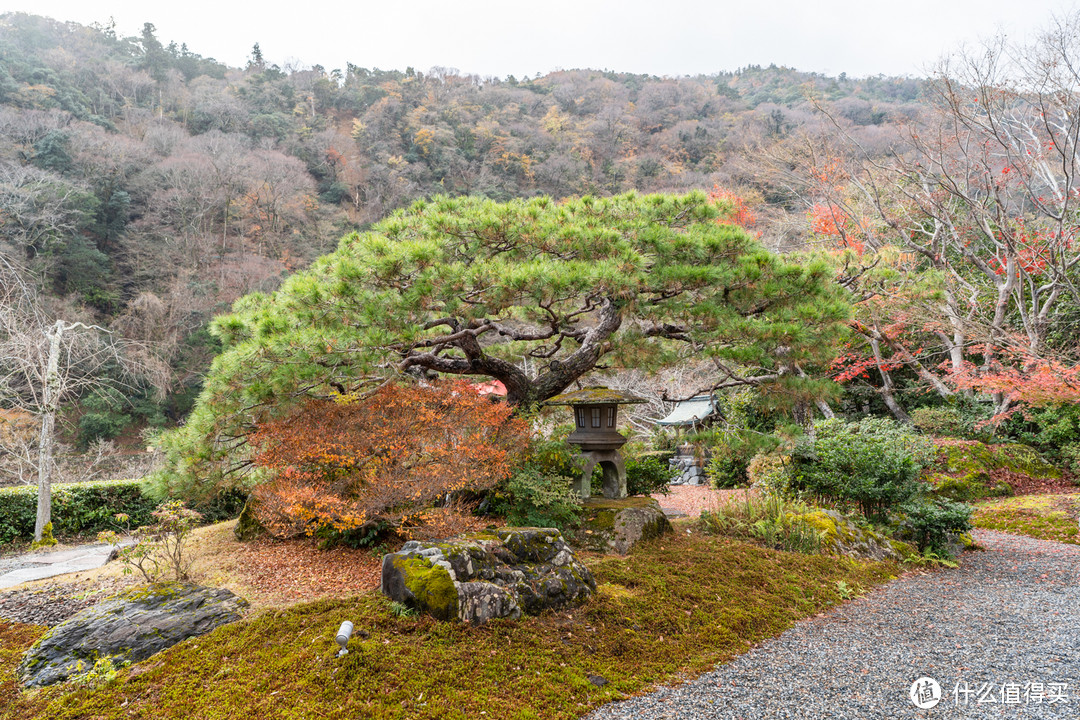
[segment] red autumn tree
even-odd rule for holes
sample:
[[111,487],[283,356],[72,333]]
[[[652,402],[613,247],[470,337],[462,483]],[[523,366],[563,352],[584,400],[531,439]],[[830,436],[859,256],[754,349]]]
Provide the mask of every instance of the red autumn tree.
[[1067,358],[1039,356],[1032,355],[1025,346],[1026,338],[1016,337],[1013,343],[1002,349],[997,356],[1003,360],[988,367],[979,367],[969,363],[959,372],[953,374],[949,379],[959,387],[1004,396],[1010,403],[1007,410],[998,414],[993,418],[994,422],[1001,421],[1018,410],[1026,411],[1032,408],[1063,407],[1080,403],[1080,365]]
[[754,233],[760,238],[761,232],[754,229],[758,219],[757,214],[743,196],[714,184],[713,190],[709,194],[710,201],[722,205],[726,205],[729,209],[728,214],[718,220],[719,224],[728,224],[737,226]]
[[284,537],[311,534],[325,526],[341,532],[368,527],[388,526],[406,534],[435,502],[461,490],[477,491],[491,488],[510,474],[516,457],[527,442],[527,423],[511,416],[511,407],[480,395],[463,381],[426,386],[390,384],[364,399],[312,400],[288,417],[264,423],[251,438],[257,466],[270,472],[271,479],[254,490],[258,517],[273,535]]

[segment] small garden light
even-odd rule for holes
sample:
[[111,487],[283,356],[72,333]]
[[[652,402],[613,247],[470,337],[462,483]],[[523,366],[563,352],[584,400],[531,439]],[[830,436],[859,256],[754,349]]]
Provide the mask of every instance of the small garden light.
[[337,654],[338,658],[348,654],[347,644],[353,632],[353,623],[349,621],[343,621],[336,635],[336,642],[341,648]]

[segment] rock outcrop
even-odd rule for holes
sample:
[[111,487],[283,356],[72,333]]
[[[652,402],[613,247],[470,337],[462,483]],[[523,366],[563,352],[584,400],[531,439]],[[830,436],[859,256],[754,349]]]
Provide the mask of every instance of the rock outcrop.
[[627,554],[633,546],[642,541],[661,536],[671,530],[671,525],[657,501],[650,497],[633,497],[617,500],[594,498],[584,501],[580,527],[574,534],[573,541],[577,547],[609,553]]
[[913,546],[859,526],[833,510],[816,508],[792,516],[813,527],[820,534],[822,551],[829,554],[880,561],[889,560],[898,560],[919,555]]
[[160,584],[135,589],[116,595],[78,613],[51,630],[26,652],[19,668],[20,680],[27,686],[44,686],[91,671],[99,660],[108,658],[118,662],[138,662],[189,637],[204,634],[222,625],[239,619],[241,610],[248,603],[227,590],[184,584]]
[[381,590],[391,599],[440,619],[479,623],[495,618],[519,618],[522,613],[537,614],[543,610],[582,603],[595,591],[595,583],[589,571],[576,557],[556,529],[511,527],[476,533],[445,541],[431,542],[409,541],[400,551],[383,556]]

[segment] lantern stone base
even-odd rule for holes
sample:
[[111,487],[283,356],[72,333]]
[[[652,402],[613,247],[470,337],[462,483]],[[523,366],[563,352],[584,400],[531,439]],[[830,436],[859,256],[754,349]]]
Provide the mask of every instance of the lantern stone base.
[[639,543],[662,535],[672,530],[671,524],[655,499],[646,496],[614,500],[595,498],[584,501],[580,527],[575,531],[572,541],[574,545],[580,548],[607,553],[627,554]]
[[610,499],[621,499],[627,497],[627,479],[625,467],[621,454],[617,449],[609,450],[581,450],[581,454],[585,457],[586,461],[581,478],[575,484],[574,488],[583,500],[592,497],[591,480],[594,468],[599,464],[603,473],[603,497]]

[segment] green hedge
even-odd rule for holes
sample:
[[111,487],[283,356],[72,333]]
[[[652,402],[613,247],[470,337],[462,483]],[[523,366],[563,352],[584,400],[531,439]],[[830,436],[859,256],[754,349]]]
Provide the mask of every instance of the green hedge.
[[[113,480],[82,483],[58,484],[53,486],[52,519],[55,535],[92,534],[104,529],[117,529],[113,516],[118,513],[127,513],[132,527],[152,522],[151,512],[159,505],[157,501],[144,494],[142,480]],[[37,486],[0,487],[0,544],[20,539],[32,539],[36,515]]]
[[[92,535],[102,530],[118,529],[114,517],[118,512],[129,515],[128,526],[133,527],[149,524],[153,521],[151,514],[162,501],[148,494],[144,480],[111,480],[53,485],[52,519],[55,536]],[[36,516],[37,486],[0,487],[0,544],[32,539]],[[212,522],[236,516],[243,507],[244,497],[238,493],[224,493],[209,506],[193,508],[204,514],[204,522]]]

